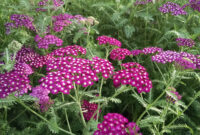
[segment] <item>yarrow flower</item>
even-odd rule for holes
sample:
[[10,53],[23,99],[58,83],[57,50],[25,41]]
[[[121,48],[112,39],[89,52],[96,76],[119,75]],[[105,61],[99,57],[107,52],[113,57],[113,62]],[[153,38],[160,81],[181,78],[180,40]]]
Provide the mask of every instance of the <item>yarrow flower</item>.
[[115,87],[119,87],[121,84],[124,85],[130,85],[137,88],[138,93],[145,92],[150,92],[150,90],[152,87],[152,83],[148,76],[148,73],[147,73],[145,68],[139,64],[134,62],[128,62],[130,63],[125,63],[121,65],[126,69],[124,69],[120,70],[114,73],[113,78],[113,83]]
[[53,3],[55,7],[59,7],[65,4],[64,3],[62,0],[53,0]]
[[138,126],[133,122],[129,122],[127,118],[126,119],[123,115],[116,113],[108,113],[108,114],[104,116],[104,121],[97,126],[98,130],[95,131],[93,135],[130,135],[128,134],[133,135],[143,135],[138,131],[140,130]]
[[159,63],[163,63],[164,64],[168,62],[171,63],[177,60],[180,56],[181,55],[177,52],[168,50],[169,51],[164,51],[156,55],[152,56],[152,61],[158,62]]
[[187,12],[183,10],[184,9],[177,4],[172,2],[168,2],[166,3],[158,9],[163,13],[170,13],[175,16],[180,15],[186,15],[187,13]]
[[4,98],[8,96],[9,94],[17,91],[18,93],[15,95],[24,95],[22,94],[29,92],[27,91],[31,89],[30,81],[27,75],[23,74],[25,72],[20,72],[13,70],[13,71],[5,73],[6,74],[0,74],[0,98]]
[[14,28],[25,27],[30,30],[33,31],[35,31],[35,28],[33,24],[33,18],[30,17],[26,15],[20,14],[12,14],[10,18],[10,20],[13,22],[9,23],[6,23],[5,25],[6,29],[6,33],[9,34],[10,34],[11,27],[12,28]]
[[68,56],[72,55],[73,56],[77,56],[81,54],[82,55],[86,55],[86,51],[87,53],[86,49],[81,46],[77,45],[71,45],[61,48],[55,50],[48,55],[55,56],[60,56],[65,57],[63,56]]
[[195,43],[192,39],[180,38],[176,38],[177,44],[179,46],[186,46],[191,47],[195,45]]
[[[97,111],[98,107],[98,104],[93,103],[89,103],[87,100],[83,100],[83,103],[81,107],[83,111],[83,115],[86,120],[89,121],[92,117],[94,115],[93,119],[94,117],[95,121],[97,117],[97,113],[96,115],[93,114]],[[100,110],[99,111],[100,113]]]
[[131,53],[128,49],[120,48],[115,48],[117,49],[113,49],[110,54],[110,58],[113,60],[121,60],[125,59],[126,56],[130,56],[131,54]]
[[189,0],[189,4],[192,9],[195,10],[196,10],[200,12],[200,0]]
[[196,65],[197,64],[193,63],[193,61],[186,57],[181,57],[176,60],[176,64],[180,65],[179,66],[184,68],[185,69],[196,69]]
[[121,47],[121,42],[114,38],[106,36],[100,36],[96,39],[99,41],[99,45],[103,45],[101,44],[106,45],[107,44],[115,46]]
[[38,98],[39,101],[37,102],[40,106],[41,111],[43,112],[47,111],[51,104],[53,104],[53,102],[51,101],[49,96],[47,95],[51,92],[49,90],[44,88],[39,85],[40,86],[37,86],[33,88],[32,87],[32,92],[29,94],[32,96]]
[[45,57],[40,55],[35,52],[30,48],[26,48],[24,47],[19,51],[17,52],[16,59],[15,59],[17,63],[25,63],[32,67],[39,68],[37,67],[41,67],[46,64],[46,62]]
[[145,47],[147,48],[143,48],[143,50],[132,50],[131,52],[133,56],[135,56],[141,54],[145,54],[145,55],[149,54],[153,54],[162,52],[164,50],[162,48],[154,47]]
[[79,24],[81,21],[86,20],[86,18],[80,15],[76,15],[74,16],[70,14],[64,13],[66,14],[61,14],[57,16],[53,16],[52,19],[53,17],[53,29],[55,32],[59,32],[63,30],[64,28],[65,27],[70,25],[71,23],[72,25],[72,22]]
[[43,38],[39,38],[38,35],[36,35],[35,40],[37,43],[38,41],[38,48],[41,48],[48,49],[49,45],[54,44],[57,46],[62,46],[63,42],[62,40],[57,37],[53,35],[47,35]]
[[154,47],[146,47],[148,48],[144,48],[142,51],[145,55],[150,54],[159,53],[163,51],[163,49],[162,48]]
[[131,52],[133,56],[136,56],[140,54],[143,54],[143,51],[138,49],[136,50],[132,50]]
[[135,0],[137,1],[133,4],[136,6],[137,5],[145,5],[149,3],[152,3],[154,1],[150,0]]
[[29,75],[33,73],[33,70],[32,69],[28,64],[24,63],[18,63],[14,65],[14,70],[17,71],[22,74]]
[[47,71],[51,71],[53,72],[48,72],[46,77],[41,78],[40,81],[42,83],[41,86],[50,90],[52,92],[50,93],[56,94],[59,92],[61,92],[65,94],[69,94],[70,90],[74,88],[73,82],[74,83],[78,85],[82,85],[80,86],[85,87],[92,86],[94,83],[94,81],[98,81],[99,79],[94,72],[91,67],[90,62],[89,60],[80,58],[74,58],[69,56],[67,57],[62,57],[56,58],[51,61],[50,60],[47,64]]
[[90,63],[93,69],[95,74],[101,73],[104,78],[106,79],[112,76],[114,71],[114,66],[113,68],[112,63],[105,59],[102,59],[96,56],[94,58],[93,56],[91,63]]

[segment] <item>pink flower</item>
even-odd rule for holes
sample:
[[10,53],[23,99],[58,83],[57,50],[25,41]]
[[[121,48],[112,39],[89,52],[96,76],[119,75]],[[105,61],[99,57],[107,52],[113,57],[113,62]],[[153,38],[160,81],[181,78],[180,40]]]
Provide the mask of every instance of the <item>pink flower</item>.
[[100,36],[96,39],[99,41],[99,45],[103,45],[102,44],[106,45],[107,44],[115,46],[121,47],[121,42],[118,40],[114,38],[106,36]]
[[110,58],[113,60],[121,60],[125,59],[126,56],[130,56],[131,54],[131,53],[128,49],[120,48],[115,48],[117,49],[113,49],[110,54]]
[[145,68],[139,64],[134,62],[131,62],[123,64],[122,65],[125,69],[120,70],[114,73],[113,78],[113,83],[115,87],[119,87],[121,84],[124,85],[130,85],[137,88],[137,90],[139,93],[144,92],[149,92],[152,87],[152,83],[148,76],[148,73],[147,73]]

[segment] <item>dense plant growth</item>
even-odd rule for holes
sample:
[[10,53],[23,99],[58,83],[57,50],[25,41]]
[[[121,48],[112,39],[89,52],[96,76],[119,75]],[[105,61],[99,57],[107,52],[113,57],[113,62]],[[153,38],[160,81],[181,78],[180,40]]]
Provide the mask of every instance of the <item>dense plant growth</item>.
[[0,85],[0,135],[38,135],[42,134],[97,135],[194,135],[200,135],[200,71],[200,30],[199,26],[200,18],[200,0],[194,0],[128,0],[23,0],[2,0],[0,6]]

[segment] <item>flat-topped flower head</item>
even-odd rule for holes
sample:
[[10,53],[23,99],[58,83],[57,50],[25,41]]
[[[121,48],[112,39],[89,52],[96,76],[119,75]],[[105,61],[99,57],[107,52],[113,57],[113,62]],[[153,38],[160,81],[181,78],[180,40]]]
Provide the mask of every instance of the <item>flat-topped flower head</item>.
[[[84,118],[88,121],[92,118],[93,114],[97,112],[96,111],[98,108],[98,104],[93,103],[89,103],[87,100],[83,100],[83,103],[81,107],[82,109]],[[96,116],[95,114],[93,118],[96,120],[97,116],[97,113]],[[99,111],[100,113],[100,110]]]
[[147,73],[145,68],[139,64],[134,62],[128,62],[130,63],[126,63],[122,64],[122,65],[125,69],[120,70],[114,73],[113,78],[113,83],[115,87],[119,87],[121,85],[130,85],[137,88],[138,93],[145,92],[150,92],[150,90],[152,87],[152,83],[148,76],[148,73]]
[[195,10],[196,10],[200,12],[200,0],[189,0],[189,4],[192,9]]
[[179,46],[185,46],[192,47],[196,44],[195,43],[192,39],[180,38],[176,38],[177,44]]
[[17,52],[16,59],[15,59],[17,63],[25,63],[32,67],[36,67],[35,68],[41,67],[46,64],[45,57],[43,56],[41,56],[35,52],[30,48],[26,48],[24,47],[19,51]]
[[27,91],[31,89],[30,81],[27,75],[24,74],[20,72],[13,70],[13,71],[5,73],[6,74],[0,74],[0,98],[4,98],[8,96],[9,94],[17,91],[17,94],[15,95],[24,95],[22,94],[29,92]]
[[58,16],[54,16],[52,17],[53,21],[53,29],[56,33],[57,32],[63,31],[63,29],[73,23],[79,24],[83,21],[87,19],[81,15],[76,15],[74,16],[70,14],[64,13],[66,14],[59,14]]
[[158,63],[163,63],[164,64],[168,62],[171,63],[177,60],[180,56],[181,55],[177,52],[168,50],[169,51],[164,51],[151,57],[152,59],[152,61],[154,61]]
[[17,71],[22,74],[29,75],[33,73],[33,70],[32,69],[28,64],[24,63],[17,63],[16,65],[15,63],[14,70]]
[[142,51],[145,55],[150,54],[159,53],[163,51],[163,49],[162,48],[154,47],[146,47],[148,48],[144,48]]
[[150,0],[135,0],[137,1],[133,4],[136,6],[137,5],[145,5],[149,3],[152,3],[154,1]]
[[93,135],[129,135],[127,134],[134,135],[141,135],[141,133],[138,133],[140,129],[139,128],[134,122],[129,122],[127,118],[126,118],[122,115],[118,113],[108,113],[108,114],[104,116],[104,118],[103,122],[98,124],[97,126],[98,130],[95,131]]
[[113,49],[110,54],[110,58],[113,60],[121,60],[125,59],[126,56],[130,56],[131,54],[131,53],[128,49],[122,48],[115,48],[117,49]]
[[57,37],[53,35],[47,35],[43,37],[45,38],[39,38],[37,34],[36,36],[38,37],[35,37],[36,42],[38,42],[38,48],[41,48],[48,49],[49,45],[55,44],[57,46],[62,46],[63,42],[62,40]]
[[13,14],[10,16],[10,20],[13,22],[9,23],[6,23],[5,25],[6,29],[6,33],[9,34],[10,34],[11,27],[12,28],[17,28],[24,27],[32,31],[35,31],[35,28],[33,24],[33,18],[30,17],[26,15],[22,14]]
[[69,94],[71,89],[75,88],[74,87],[74,82],[76,85],[80,85],[83,87],[93,86],[94,82],[99,80],[99,79],[90,65],[91,61],[90,61],[86,59],[78,58],[74,58],[69,56],[67,57],[60,57],[52,59],[47,62],[47,71],[49,71],[46,76],[40,79],[41,85],[41,86],[50,90],[52,92],[50,93],[56,94],[59,92],[61,92],[65,94]]
[[64,4],[63,0],[53,0],[53,3],[55,7],[59,7],[63,5],[64,5]]
[[184,69],[196,69],[196,64],[190,59],[186,57],[181,57],[176,60],[176,64],[179,64],[177,65]]
[[92,58],[91,65],[95,74],[97,74],[101,73],[104,78],[106,79],[110,78],[113,74],[114,70],[114,68],[112,64],[112,63],[105,59],[102,59],[96,56]]
[[143,54],[143,51],[138,49],[136,50],[131,50],[132,55],[135,56],[140,55],[138,54]]
[[40,106],[40,108],[42,112],[47,111],[49,107],[53,102],[51,101],[49,96],[47,95],[51,92],[49,90],[44,88],[39,85],[37,86],[33,88],[32,87],[32,92],[29,94],[32,96],[38,98],[38,102],[37,102]]
[[55,56],[63,56],[61,57],[68,56],[73,56],[86,55],[86,51],[87,53],[86,49],[81,46],[77,45],[72,45],[68,46],[61,48],[55,50],[48,55]]
[[166,3],[158,9],[163,13],[172,13],[170,14],[176,16],[179,15],[186,15],[187,13],[187,12],[183,10],[183,8],[179,5],[175,3],[171,2],[168,2]]
[[121,47],[121,42],[118,40],[114,38],[106,36],[102,35],[104,36],[100,36],[96,39],[99,41],[99,45],[106,45],[106,44],[115,46],[120,47]]

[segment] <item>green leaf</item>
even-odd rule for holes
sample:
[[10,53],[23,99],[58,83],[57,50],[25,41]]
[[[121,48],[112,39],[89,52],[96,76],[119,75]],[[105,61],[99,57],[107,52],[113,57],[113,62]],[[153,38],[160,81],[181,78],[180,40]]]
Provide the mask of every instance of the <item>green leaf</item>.
[[126,25],[124,28],[124,32],[127,38],[131,38],[133,34],[134,31],[135,33],[135,27],[134,26]]
[[148,116],[150,117],[146,116],[148,117],[144,119],[139,122],[139,127],[147,127],[151,125],[152,123],[155,124],[159,124],[164,122],[164,120],[159,116]]

